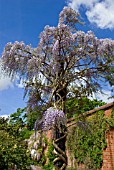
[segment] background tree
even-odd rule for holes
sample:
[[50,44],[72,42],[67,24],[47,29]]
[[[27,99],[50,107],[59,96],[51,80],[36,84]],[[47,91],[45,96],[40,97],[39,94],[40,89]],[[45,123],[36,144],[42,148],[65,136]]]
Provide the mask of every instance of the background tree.
[[78,99],[74,97],[73,98],[67,99],[65,104],[66,114],[67,112],[67,117],[68,119],[74,117],[74,118],[79,116],[86,112],[91,110],[97,107],[99,107],[106,104],[106,103],[101,100],[96,100],[98,99],[91,100],[85,97]]
[[[11,134],[16,133],[16,135],[22,136],[21,137],[23,140],[25,139],[28,139],[33,132],[34,132],[33,130],[34,126],[33,123],[35,123],[36,117],[35,111],[33,114],[33,112],[28,115],[26,113],[26,108],[20,109],[22,108],[18,108],[16,112],[10,115],[9,120],[9,127],[12,127],[10,128],[14,130],[11,133]],[[33,115],[32,120],[30,120],[31,116],[32,113]],[[38,116],[38,113],[37,114]]]
[[56,27],[52,27],[46,26],[40,36],[38,47],[34,48],[33,49],[30,45],[26,45],[22,42],[8,43],[6,46],[2,55],[3,64],[3,68],[11,77],[17,73],[22,77],[26,78],[25,89],[25,95],[28,94],[29,95],[28,104],[28,112],[37,106],[40,110],[40,106],[45,104],[52,108],[47,109],[44,114],[45,120],[44,125],[49,128],[53,127],[55,131],[54,142],[56,158],[54,161],[55,167],[57,169],[65,169],[67,162],[65,151],[66,128],[65,127],[65,109],[64,107],[66,99],[75,95],[75,97],[79,98],[91,95],[101,89],[101,82],[105,82],[108,81],[112,83],[113,73],[110,73],[113,67],[114,57],[114,41],[110,39],[98,39],[91,30],[86,33],[82,31],[77,31],[75,27],[78,22],[79,24],[79,14],[70,8],[64,7],[63,11],[60,13],[58,25]]
[[[22,131],[20,130],[19,132],[19,125],[15,124],[12,125],[8,123],[9,121],[10,120],[0,117],[0,169],[3,170],[13,169],[16,164],[17,169],[20,170],[25,170],[30,169],[30,165],[34,163],[36,163],[31,159],[30,154],[30,152],[29,152],[27,143],[24,140],[22,135]],[[23,127],[21,126],[20,126],[21,128]]]

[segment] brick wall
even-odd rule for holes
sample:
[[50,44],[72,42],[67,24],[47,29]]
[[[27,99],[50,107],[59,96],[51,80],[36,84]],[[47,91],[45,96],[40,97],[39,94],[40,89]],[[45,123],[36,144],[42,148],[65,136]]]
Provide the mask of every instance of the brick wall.
[[[106,137],[107,147],[104,151],[103,149],[103,160],[102,169],[100,170],[114,170],[114,128],[111,129],[111,130],[106,133]],[[111,112],[111,107],[109,110],[108,108],[105,112],[105,116],[108,117],[110,116]]]
[[[107,147],[104,151],[103,149],[103,161],[101,170],[114,170],[114,128],[110,129],[106,134],[106,137]],[[111,103],[110,103],[100,107],[93,110],[88,111],[90,112],[84,113],[88,116],[87,117],[91,116],[96,113],[96,112],[100,110],[104,110],[105,114],[105,117],[110,117],[112,110],[113,105],[114,107],[114,102],[113,102]],[[81,164],[81,165],[77,167],[76,162],[76,160],[74,159],[70,159],[71,156],[68,150],[67,149],[68,161],[68,166],[71,167],[71,166],[83,169],[84,170],[85,170],[84,165]],[[75,126],[75,121],[74,123],[72,118],[71,120],[68,121],[68,126],[69,128],[73,126]]]

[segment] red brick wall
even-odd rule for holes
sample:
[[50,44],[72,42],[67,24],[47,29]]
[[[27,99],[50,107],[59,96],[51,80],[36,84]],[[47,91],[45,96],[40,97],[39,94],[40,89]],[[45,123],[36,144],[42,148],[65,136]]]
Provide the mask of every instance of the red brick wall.
[[103,151],[103,162],[102,169],[100,170],[114,170],[114,129],[111,129],[110,131],[106,133],[107,148],[104,150]]
[[[114,128],[112,129],[106,133],[106,137],[107,147],[104,151],[103,149],[103,160],[102,169],[100,170],[114,170]],[[108,117],[109,117],[111,113],[111,109],[109,109],[105,111],[105,116]]]

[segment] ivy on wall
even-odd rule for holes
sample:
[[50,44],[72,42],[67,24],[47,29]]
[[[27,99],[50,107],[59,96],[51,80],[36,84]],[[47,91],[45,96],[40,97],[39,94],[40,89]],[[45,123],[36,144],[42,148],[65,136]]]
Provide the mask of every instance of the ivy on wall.
[[71,159],[71,163],[74,157],[76,166],[80,164],[84,164],[86,169],[89,170],[98,170],[101,168],[102,162],[102,153],[103,149],[105,149],[107,145],[106,143],[105,136],[106,130],[107,132],[110,128],[114,127],[114,107],[112,110],[111,117],[108,118],[104,117],[104,111],[100,111],[86,119],[85,127],[79,126],[78,127],[74,126],[69,129],[67,141],[67,146],[70,153]]
[[53,153],[54,147],[52,141],[48,142],[48,150],[46,154],[47,163],[44,165],[43,169],[46,170],[52,170],[53,168],[53,161],[55,157],[55,155]]

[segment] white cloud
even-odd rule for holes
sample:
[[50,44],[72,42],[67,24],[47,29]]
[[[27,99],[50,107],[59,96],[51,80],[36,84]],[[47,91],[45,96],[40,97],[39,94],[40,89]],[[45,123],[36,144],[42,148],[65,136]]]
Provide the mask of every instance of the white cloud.
[[24,88],[25,84],[25,79],[20,78],[22,79],[20,79],[18,75],[16,75],[16,79],[15,84],[18,88]]
[[10,87],[14,86],[13,85],[10,78],[8,77],[4,77],[6,78],[2,77],[0,80],[0,91],[7,89]]
[[0,115],[0,117],[4,117],[5,119],[9,117],[9,115]]
[[99,0],[68,0],[68,6],[69,6],[73,9],[77,11],[79,11],[79,9],[81,5],[86,7],[88,9],[92,8],[95,3],[99,2]]
[[17,75],[15,75],[13,79],[6,74],[5,71],[2,70],[2,62],[0,58],[0,91],[5,90],[9,88],[14,87],[15,84],[18,88],[24,88],[24,86],[25,84],[23,79],[20,80],[19,76]]
[[114,0],[101,0],[103,1],[99,0],[68,0],[68,6],[69,6],[75,10],[78,11],[82,5],[84,8],[85,6],[86,12],[87,17],[90,22],[91,23],[96,24],[99,28],[104,29],[108,28],[110,29],[114,29]]
[[21,83],[16,83],[16,86],[19,88],[24,88],[24,84],[22,79],[20,82]]
[[7,89],[10,87],[13,87],[13,83],[10,77],[6,75],[4,71],[2,70],[1,61],[0,62],[0,91]]
[[93,97],[88,97],[91,99],[95,99],[102,100],[104,102],[109,103],[114,101],[114,99],[109,97],[111,97],[111,90],[102,90],[103,93],[100,92],[96,94],[93,94]]

